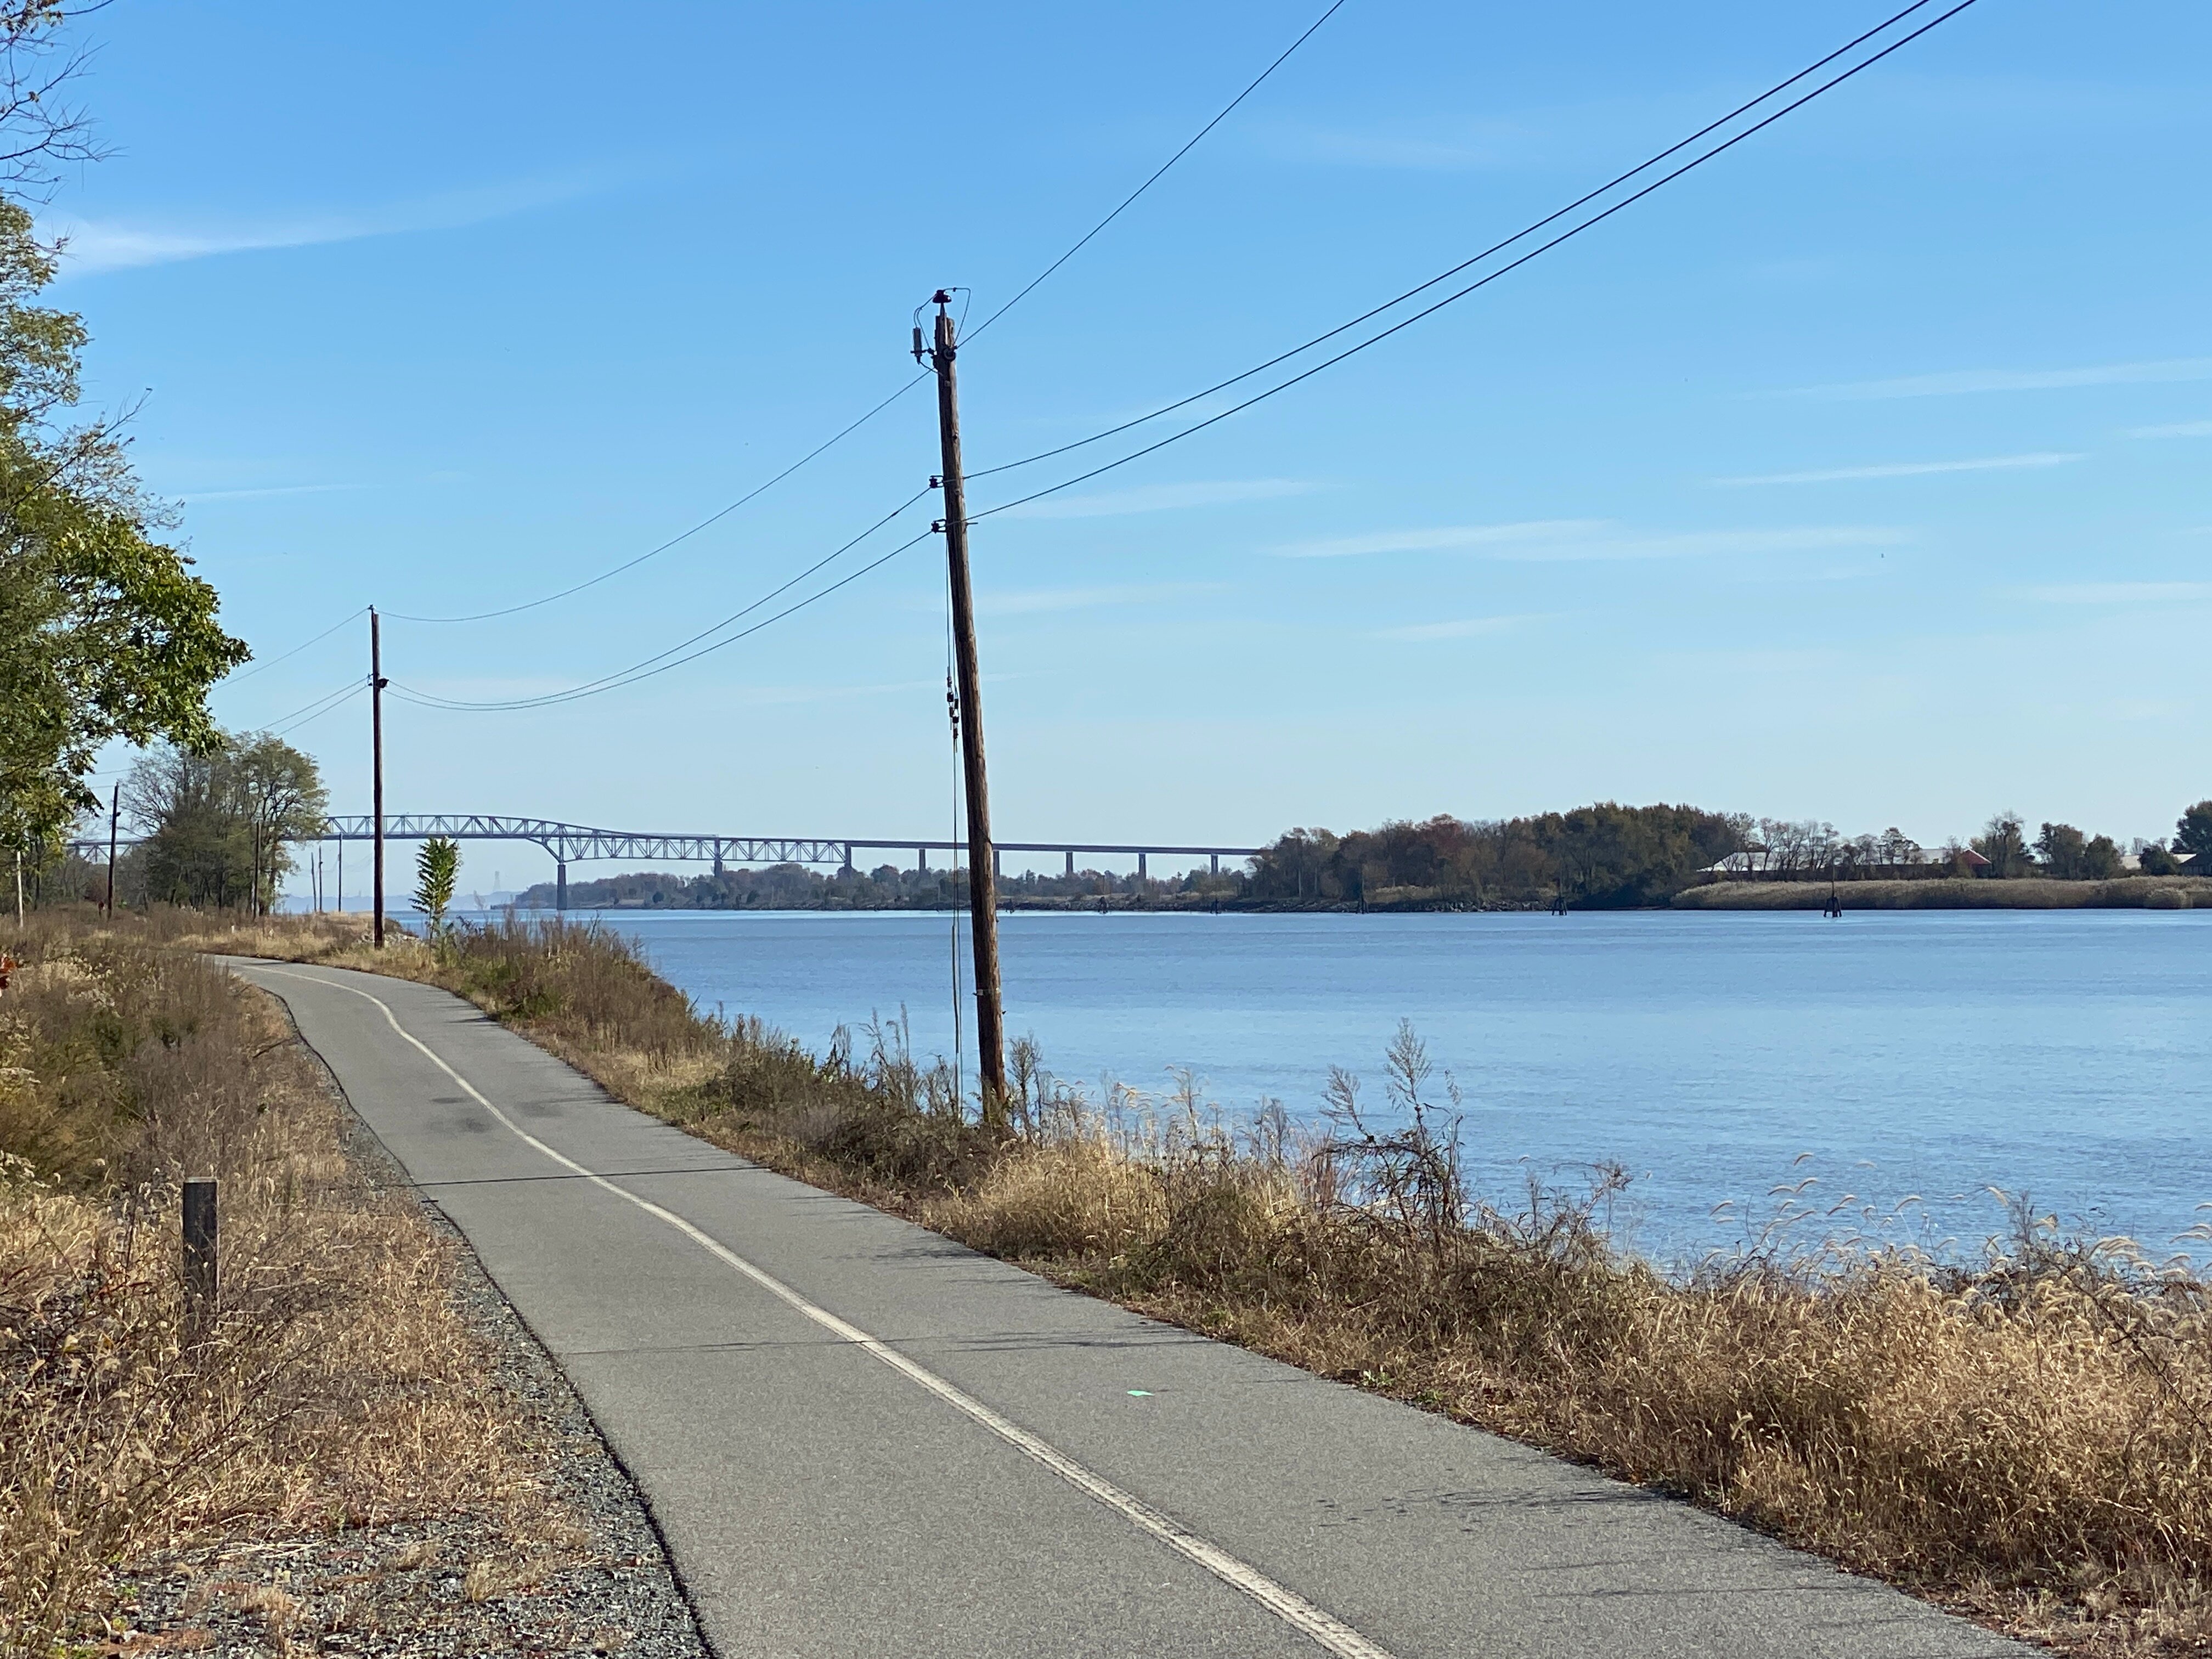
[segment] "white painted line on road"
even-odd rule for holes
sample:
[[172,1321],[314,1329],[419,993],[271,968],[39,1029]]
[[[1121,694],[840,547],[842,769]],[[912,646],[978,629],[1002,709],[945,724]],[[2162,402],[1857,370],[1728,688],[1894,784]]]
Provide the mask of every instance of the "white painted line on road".
[[259,970],[356,994],[379,1008],[394,1031],[423,1054],[522,1141],[567,1169],[670,1225],[821,1327],[890,1366],[1019,1450],[1085,1495],[1249,1597],[1340,1659],[1394,1659],[1389,1651],[1342,1621],[1106,1480],[971,1395],[872,1335],[820,1307],[737,1254],[677,1213],[616,1185],[521,1128],[448,1063],[400,1024],[391,1007],[374,994],[331,979],[266,967]]

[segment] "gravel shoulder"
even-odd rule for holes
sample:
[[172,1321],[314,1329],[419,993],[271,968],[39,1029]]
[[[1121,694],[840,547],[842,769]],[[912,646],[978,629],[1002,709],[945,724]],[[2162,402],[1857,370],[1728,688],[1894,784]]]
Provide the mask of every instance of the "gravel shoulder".
[[[348,1152],[370,1189],[400,1194],[450,1247],[455,1309],[484,1352],[494,1395],[530,1455],[534,1490],[485,1492],[481,1504],[387,1526],[277,1529],[258,1522],[217,1542],[137,1562],[113,1577],[109,1639],[89,1651],[103,1655],[194,1650],[228,1654],[468,1655],[494,1653],[634,1656],[635,1659],[706,1659],[710,1653],[645,1504],[569,1382],[481,1267],[469,1246],[437,1207],[415,1191],[348,1103]],[[344,1095],[318,1061],[333,1095]]]

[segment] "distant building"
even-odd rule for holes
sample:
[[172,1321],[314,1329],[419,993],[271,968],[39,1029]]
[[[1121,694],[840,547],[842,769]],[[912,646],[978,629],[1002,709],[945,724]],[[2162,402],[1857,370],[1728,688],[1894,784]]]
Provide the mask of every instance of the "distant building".
[[1864,878],[1870,876],[1899,878],[1924,878],[1950,872],[1955,866],[1972,875],[1984,874],[1990,867],[1990,860],[1971,849],[1961,849],[1954,861],[1936,852],[1916,848],[1910,860],[1902,864],[1847,865],[1839,859],[1834,866],[1825,860],[1786,868],[1767,848],[1753,845],[1702,868],[1699,873],[1710,880],[1826,880],[1837,868],[1849,878]]

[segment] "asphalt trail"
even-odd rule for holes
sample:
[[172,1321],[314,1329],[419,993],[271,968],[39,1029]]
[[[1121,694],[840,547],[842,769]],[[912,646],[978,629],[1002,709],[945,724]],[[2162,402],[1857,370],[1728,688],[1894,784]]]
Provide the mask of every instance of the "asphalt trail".
[[1804,1659],[2018,1655],[2030,1651],[1736,1527],[1516,1445],[1070,1293],[905,1223],[768,1172],[614,1102],[586,1079],[441,990],[343,970],[238,961],[235,970],[282,998],[365,1122],[470,1241],[487,1271],[568,1374],[653,1512],[713,1644],[723,1656],[1265,1656],[1426,1659],[1431,1656],[1782,1655]]

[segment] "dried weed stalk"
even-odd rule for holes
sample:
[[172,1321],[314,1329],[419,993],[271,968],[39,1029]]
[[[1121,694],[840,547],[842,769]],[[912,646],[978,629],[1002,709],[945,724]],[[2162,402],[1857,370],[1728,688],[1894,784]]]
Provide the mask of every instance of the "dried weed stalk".
[[[338,1109],[272,1004],[187,953],[52,921],[9,945],[26,963],[0,1004],[0,1652],[44,1653],[98,1613],[112,1566],[211,1535],[369,1524],[489,1505],[510,1510],[524,1532],[547,1501],[449,1295],[452,1250],[404,1202],[374,1189],[341,1150]],[[221,1181],[223,1275],[221,1305],[212,1322],[187,1323],[179,1266],[179,1182],[207,1173]]]
[[1097,1104],[1050,1077],[1031,1043],[1013,1046],[1011,1137],[988,1139],[951,1098],[950,1079],[911,1060],[902,1024],[872,1024],[864,1059],[842,1038],[821,1059],[753,1022],[708,1019],[653,976],[629,945],[599,930],[556,922],[475,931],[441,953],[409,946],[375,963],[338,928],[271,927],[233,946],[386,969],[456,988],[594,1074],[619,1097],[798,1176],[869,1200],[1102,1296],[1673,1491],[2012,1629],[2085,1653],[2202,1652],[2212,1632],[2212,1287],[2185,1271],[2148,1263],[2124,1240],[2069,1240],[2025,1210],[1978,1261],[1942,1264],[1873,1236],[1795,1253],[1774,1241],[1686,1276],[1665,1273],[1613,1244],[1606,1221],[1626,1176],[1602,1164],[1577,1188],[1530,1185],[1510,1205],[1475,1194],[1464,1174],[1456,1090],[1406,1027],[1386,1054],[1386,1107],[1370,1112],[1349,1073],[1332,1079],[1325,1133],[1304,1139],[1273,1102],[1241,1132],[1226,1126],[1188,1073],[1159,1101],[1114,1085]]

